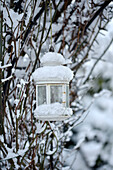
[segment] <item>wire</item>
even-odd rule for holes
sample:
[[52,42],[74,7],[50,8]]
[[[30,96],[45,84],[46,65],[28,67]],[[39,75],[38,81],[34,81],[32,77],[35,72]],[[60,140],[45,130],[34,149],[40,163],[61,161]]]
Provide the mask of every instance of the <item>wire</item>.
[[52,45],[52,3],[50,1],[50,20],[51,24],[50,22],[51,30],[51,47]]

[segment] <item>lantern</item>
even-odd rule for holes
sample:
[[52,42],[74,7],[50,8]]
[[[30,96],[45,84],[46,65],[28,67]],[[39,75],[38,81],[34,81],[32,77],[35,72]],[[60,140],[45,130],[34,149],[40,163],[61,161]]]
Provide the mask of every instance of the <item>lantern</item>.
[[69,107],[69,83],[71,79],[72,81],[73,76],[73,72],[67,67],[62,65],[65,63],[65,59],[64,58],[61,54],[54,52],[47,52],[41,59],[41,63],[42,67],[38,68],[33,74],[33,78],[36,85],[36,104],[35,117],[40,120],[51,121],[64,120],[72,115],[72,111]]

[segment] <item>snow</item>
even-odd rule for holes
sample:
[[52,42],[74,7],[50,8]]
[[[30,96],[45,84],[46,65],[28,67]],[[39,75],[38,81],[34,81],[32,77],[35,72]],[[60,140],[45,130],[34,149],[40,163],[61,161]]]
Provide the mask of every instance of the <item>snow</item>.
[[19,155],[12,152],[12,150],[10,151],[8,151],[8,155],[7,156],[4,160],[6,160],[14,158],[19,156]]
[[62,170],[69,170],[70,168],[70,166],[65,166],[67,167],[62,167]]
[[83,138],[81,138],[78,142],[76,146],[74,147],[74,151],[75,150],[79,148],[80,148],[81,144],[86,140]]
[[17,110],[16,113],[17,114],[16,116],[17,120],[20,116],[20,110]]
[[25,68],[29,65],[30,60],[28,55],[26,54],[24,57],[20,56],[17,64],[17,67],[22,67],[20,68],[24,67],[22,68],[26,67]]
[[56,152],[57,148],[54,148],[51,152],[50,150],[47,152],[45,153],[49,156],[52,155]]
[[[93,102],[92,106],[89,108],[90,112],[86,119],[78,128],[76,126],[75,130],[79,130],[78,134],[75,135],[77,136],[73,136],[73,141],[79,141],[82,137],[86,137],[88,141],[84,141],[80,148],[80,152],[77,156],[76,163],[72,165],[74,166],[78,167],[76,168],[77,170],[85,168],[84,167],[84,165],[82,165],[85,157],[85,160],[89,166],[90,167],[94,166],[98,157],[99,156],[100,156],[102,160],[103,160],[112,166],[113,166],[113,143],[112,145],[113,137],[112,133],[113,125],[113,113],[112,115],[113,109],[113,97],[109,91],[107,90],[101,90],[103,91],[95,95],[95,99]],[[87,105],[87,103],[91,102],[91,98],[85,97],[84,100],[85,101],[84,104]],[[105,147],[104,145],[107,141],[108,143]],[[108,167],[104,169],[110,169]],[[100,169],[103,170],[104,168]],[[83,162],[82,163],[82,164],[79,163]],[[68,164],[69,166],[69,161]],[[89,167],[88,170],[90,169]]]
[[24,69],[20,70],[21,69],[16,69],[14,73],[15,73],[16,77],[20,78],[24,78],[25,76],[25,70]]
[[15,105],[16,103],[16,107],[17,106],[20,100],[19,99],[15,99],[14,102]]
[[113,145],[112,143],[111,154],[109,160],[110,165],[112,165],[113,167]]
[[63,105],[59,103],[52,103],[54,104],[42,105],[38,106],[34,112],[35,112],[34,117],[38,119],[39,116],[46,116],[44,117],[50,116],[51,118],[54,117],[67,116],[71,116],[72,114],[72,109],[70,108],[63,107]]
[[4,69],[12,66],[12,64],[6,64],[8,65],[0,66],[0,69]]
[[[107,90],[100,91],[102,92],[94,94],[95,101],[90,109],[90,113],[86,120],[82,124],[82,129],[80,126],[79,132],[75,134],[75,139],[79,137],[81,140],[79,140],[74,148],[75,155],[72,160],[72,155],[69,151],[69,164],[74,160],[73,170],[76,168],[76,170],[84,170],[91,169],[86,167],[87,165],[84,163],[86,158],[90,166],[94,165],[96,159],[100,153],[104,160],[108,160],[108,163],[113,166],[113,137],[112,133],[113,129],[113,96],[108,96],[109,100],[105,95],[102,97],[103,94],[108,94]],[[48,52],[41,58],[41,62],[44,67],[37,70],[34,74],[36,81],[45,80],[65,80],[69,81],[72,79],[73,75],[72,71],[65,67],[60,65],[69,63],[69,59],[65,60],[61,54]],[[10,91],[14,88],[16,83],[17,87],[23,89],[16,89],[24,92],[23,97],[27,96],[23,90],[26,83],[22,80],[17,83],[15,81],[20,75],[24,77],[25,73],[25,69],[30,62],[34,62],[36,58],[35,49],[38,52],[43,23],[43,14],[41,20],[37,27],[39,27],[39,36],[37,33],[37,41],[38,47],[36,48],[33,40],[31,37],[31,44],[33,44],[35,50],[31,49],[31,48],[26,41],[27,50],[23,50],[30,55],[25,57],[20,56],[18,61],[17,66],[24,70],[16,70],[16,77],[18,74],[19,76],[15,78],[13,87],[10,85]],[[4,5],[4,21],[3,25],[5,26],[5,22],[9,27],[13,26],[12,31],[6,27],[6,32],[13,32],[15,39],[20,36],[23,31],[23,34],[26,28],[20,29],[21,25],[22,18],[24,14],[19,14],[15,12],[7,6],[9,12],[9,16],[7,11]],[[46,105],[39,106],[35,111],[35,116],[38,120],[38,116],[43,115],[46,117],[49,115],[51,117],[58,115],[59,117],[66,114],[70,115],[72,114],[72,110],[68,108],[63,108],[60,104],[56,104]],[[112,62],[107,65],[101,61],[97,64],[96,69],[94,69],[94,74],[97,75],[101,72],[104,77],[108,77],[112,80],[110,88],[113,89],[113,61],[112,56],[113,48],[111,45],[111,50],[107,55],[107,61]],[[95,52],[94,57],[98,59],[98,55],[100,55],[108,44],[111,37],[113,37],[113,21],[108,33],[110,38],[100,36],[102,44],[95,46],[94,50]],[[30,18],[35,16],[41,8],[41,6],[39,7],[41,0],[37,1],[35,11],[33,15],[31,5],[27,5],[32,1],[27,0],[25,10],[26,10],[25,25],[26,26]],[[8,97],[12,106],[11,109],[11,113],[14,114],[15,110],[13,103],[17,106],[19,101],[18,96],[14,90],[14,93]],[[62,28],[63,22],[63,17],[57,24],[53,23],[53,31],[54,35]],[[46,123],[44,124],[36,123],[36,131],[35,132],[39,134],[43,133],[46,128]],[[31,149],[30,144],[28,139],[27,144],[20,140],[20,136],[17,137],[21,145],[19,143],[19,149],[20,147],[24,148],[28,144],[28,150]],[[64,30],[64,36],[66,33],[66,40],[67,44],[70,37],[69,37],[72,30],[72,24],[68,25],[69,32]],[[76,162],[76,150],[82,150],[84,158],[79,154],[80,159],[79,162]],[[30,127],[27,123],[29,113],[27,114],[28,110],[26,110],[26,117],[25,122],[31,137],[33,133],[30,129]],[[6,158],[13,158],[17,156],[13,151],[13,147],[12,150],[8,150],[8,154]],[[4,36],[6,41],[5,46],[7,51],[8,46],[7,41],[12,37],[4,33],[3,37]],[[8,63],[9,58],[9,54],[4,51],[5,56],[3,56],[5,64]],[[42,143],[36,142],[40,145],[42,144],[43,150],[46,141],[44,137],[45,133],[41,139]],[[85,71],[89,72],[92,66],[91,61],[89,61],[89,65],[84,65],[87,70]],[[69,20],[70,23],[76,21],[75,13]],[[22,155],[25,153],[25,149],[17,151],[17,154]],[[31,108],[30,102],[31,100],[29,97],[31,96],[29,92],[27,102],[30,104],[26,106]],[[52,131],[57,129],[55,122],[50,130]],[[56,42],[55,46],[59,47],[56,51],[59,51],[61,43]],[[65,134],[68,139],[71,132],[68,130]],[[41,53],[43,54],[43,49],[46,51],[48,46],[44,49],[44,43],[41,49]],[[16,48],[18,52],[19,45],[17,40],[15,49]],[[84,138],[80,138],[82,136],[87,137],[89,141],[84,141]],[[19,169],[19,165],[17,166],[16,160],[14,160],[16,169]],[[6,68],[9,66],[4,64],[0,69]],[[6,107],[6,112],[9,117],[9,109]],[[21,110],[17,110],[17,117],[18,119],[20,114],[19,111]],[[83,102],[82,97],[78,95],[78,99]],[[86,16],[87,8],[85,7],[83,12],[84,12]],[[105,145],[107,141],[109,146],[105,148],[104,143]],[[79,105],[74,100],[76,108]],[[61,169],[71,169],[68,165],[67,167]],[[64,138],[64,134],[60,134],[60,137]],[[95,138],[97,138],[99,142],[94,142]],[[66,128],[70,127],[67,121]],[[26,165],[28,160],[25,154]],[[59,9],[63,6],[63,3],[60,4]],[[84,21],[85,17],[81,17],[83,23]],[[10,139],[5,140],[10,144]],[[11,73],[15,72],[15,69],[13,68]],[[1,81],[7,81],[10,77],[8,79],[4,79]],[[25,132],[23,128],[23,132],[26,136],[26,130]],[[63,37],[59,37],[60,42]],[[43,155],[39,157],[43,160]],[[71,1],[74,5],[75,0]],[[47,15],[47,20],[51,20],[50,19]],[[53,154],[51,151],[47,154]],[[60,1],[56,2],[57,6]],[[54,65],[58,65],[59,66],[51,67]],[[77,91],[81,88],[84,90],[82,86],[78,86],[81,87]],[[112,1],[109,5],[113,5]],[[46,34],[44,32],[44,40]],[[29,88],[31,92],[33,88]],[[24,113],[22,118],[24,121]],[[8,132],[6,130],[6,138]],[[100,32],[105,33],[104,30]],[[12,56],[10,60],[13,60]],[[21,125],[21,119],[19,126]],[[80,1],[77,5],[79,6]],[[68,15],[67,12],[66,10],[66,15]],[[46,27],[46,32],[48,28]],[[13,45],[14,40],[11,45]],[[14,96],[16,98],[14,101]],[[22,103],[25,101],[23,99]],[[15,142],[11,144],[12,146]],[[64,17],[64,14],[61,15]],[[10,135],[12,132],[9,132]],[[69,5],[70,11],[71,9]],[[9,131],[11,130],[9,127]],[[55,134],[57,133],[55,130]],[[39,139],[41,135],[37,139]],[[105,168],[100,169],[102,170]],[[24,8],[24,2],[23,5]],[[76,57],[79,58],[79,56]],[[84,99],[87,100],[87,98]],[[34,137],[35,140],[35,134]],[[105,169],[110,170],[106,168]]]
[[[69,166],[69,169],[67,170],[75,170],[75,166],[76,168],[76,170],[89,170],[86,165],[84,161],[84,160],[81,159],[81,155],[75,150],[74,151],[71,149],[64,149],[62,153],[63,160],[63,164],[66,163],[64,164]],[[77,164],[78,162],[79,159],[79,164]]]
[[42,124],[37,122],[35,123],[36,127],[36,133],[40,134],[41,133],[46,129],[46,125],[45,123],[42,127]]
[[41,58],[41,62],[43,66],[47,65],[45,66],[49,65],[50,66],[53,65],[51,66],[56,65],[60,65],[65,63],[65,59],[64,58],[60,53],[53,52],[49,52],[47,53]]
[[41,64],[45,67],[41,67],[36,70],[35,71],[32,75],[35,82],[42,81],[62,81],[60,80],[64,81],[68,81],[68,83],[71,79],[72,81],[73,76],[73,72],[70,70],[71,69],[65,66],[60,65],[63,64],[67,62],[63,57],[61,54],[54,52],[49,52],[45,54],[41,59]]
[[86,159],[91,167],[95,165],[95,162],[98,156],[99,155],[102,148],[102,144],[98,143],[94,141],[89,142],[87,145],[87,143],[82,145],[81,147],[82,151],[86,158]]
[[17,88],[21,88],[22,87],[21,84],[17,84]]
[[3,83],[7,81],[8,81],[14,77],[12,76],[9,77],[1,80],[2,82]]
[[67,67],[63,66],[46,66],[44,67],[38,68],[32,75],[34,80],[36,81],[34,82],[42,81],[47,80],[45,81],[50,80],[57,80],[68,81],[72,80],[73,76],[73,72]]
[[6,24],[10,27],[11,27],[13,23],[13,27],[16,28],[19,23],[22,19],[23,15],[23,14],[24,13],[20,14],[17,13],[13,11],[15,10],[10,9],[8,12],[6,8],[3,8],[3,13],[6,19],[7,17],[7,20],[5,20]]
[[19,156],[23,156],[28,149],[29,148],[26,148],[22,150],[18,150],[18,151],[19,152],[15,153],[12,151],[14,150],[7,147],[8,152],[7,156],[2,160],[4,161],[9,159],[13,159]]
[[34,14],[35,17],[36,15],[40,10],[41,8],[40,9],[39,5],[41,1],[42,0],[40,0],[36,1],[36,2]]
[[[93,125],[94,127],[105,130],[113,128],[113,124],[112,121],[113,117],[112,113],[113,109],[112,102],[113,104],[113,98],[111,97],[108,98],[103,96],[97,99],[96,100],[92,106],[91,105],[90,112],[91,112],[88,116],[87,122]],[[107,115],[106,113],[107,111]]]
[[94,96],[96,98],[103,96],[103,95],[107,97],[111,97],[109,96],[113,93],[112,92],[106,89],[104,89],[99,93],[95,93]]
[[24,153],[28,150],[27,146],[25,149],[20,149],[18,150],[18,154],[22,156],[22,155],[26,154]]
[[113,6],[113,2],[109,2],[111,3],[108,5],[112,7]]

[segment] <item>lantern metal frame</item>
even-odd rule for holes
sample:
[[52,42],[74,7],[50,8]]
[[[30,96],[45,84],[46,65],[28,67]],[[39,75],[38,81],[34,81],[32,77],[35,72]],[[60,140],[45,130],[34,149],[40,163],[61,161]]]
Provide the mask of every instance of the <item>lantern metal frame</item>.
[[[73,73],[68,67],[64,66],[65,60],[61,54],[53,52],[48,52],[42,57],[41,61],[42,67],[38,68],[33,74],[33,78],[35,82],[36,88],[36,102],[35,117],[40,120],[49,121],[60,121],[64,120],[68,118],[72,115],[72,110],[73,109],[69,108],[69,83],[72,79],[73,77]],[[38,88],[40,87],[45,87],[43,88]]]

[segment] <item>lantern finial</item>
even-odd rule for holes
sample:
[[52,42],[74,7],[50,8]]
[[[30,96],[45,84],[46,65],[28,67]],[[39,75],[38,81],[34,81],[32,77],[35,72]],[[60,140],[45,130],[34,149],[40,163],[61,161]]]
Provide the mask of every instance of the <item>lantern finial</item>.
[[51,45],[49,49],[49,52],[54,52],[54,47]]

